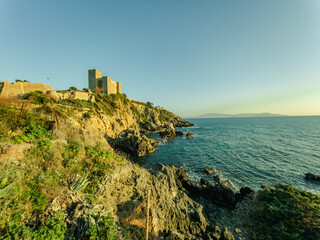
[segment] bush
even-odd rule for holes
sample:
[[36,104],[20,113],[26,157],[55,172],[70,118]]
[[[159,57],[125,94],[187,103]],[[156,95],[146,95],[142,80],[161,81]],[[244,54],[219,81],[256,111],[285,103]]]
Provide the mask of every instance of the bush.
[[280,183],[273,188],[264,187],[266,188],[257,192],[257,200],[261,203],[259,207],[252,212],[251,218],[255,226],[251,226],[252,234],[254,239],[276,239],[287,240],[285,239],[309,240],[320,239],[320,233],[319,229],[320,223],[320,196],[308,192],[299,190],[291,186]]
[[36,239],[43,240],[52,239],[56,240],[61,239],[65,239],[64,235],[67,228],[64,222],[64,218],[60,212],[54,212],[53,216],[49,216],[44,224],[37,229],[33,229],[23,223],[19,223],[18,219],[13,219],[5,228],[0,230],[0,232],[3,232],[2,239]]
[[44,93],[41,92],[29,92],[31,93],[27,93],[24,97],[26,99],[30,99],[32,103],[39,104],[44,104],[49,103],[53,101],[52,99],[42,94]]
[[153,108],[154,104],[148,101],[146,104],[148,107]]
[[168,114],[169,113],[165,110],[160,110],[159,116],[159,120],[163,123],[166,122],[170,122],[172,120],[172,116]]
[[103,216],[98,222],[96,225],[92,225],[86,232],[86,239],[94,240],[95,239],[103,239],[110,240],[117,239],[116,236],[117,230],[115,226],[114,225],[114,221],[112,217],[107,217]]
[[[13,142],[16,143],[20,144],[24,142],[35,142],[44,137],[47,137],[51,139],[53,138],[51,134],[49,134],[47,130],[36,124],[32,122],[27,126],[25,127],[24,134],[19,135],[13,138]],[[46,144],[48,145],[47,142]]]
[[[23,109],[22,114],[21,114],[21,110],[20,108],[8,107],[2,107],[4,108],[0,108],[0,122],[1,122],[7,126],[11,131],[15,131],[18,127],[23,128],[24,128],[32,123],[36,124],[44,128],[48,125],[48,121],[42,118],[39,114],[34,113],[30,114],[27,110]],[[19,123],[20,117],[20,113],[21,115],[21,121]],[[2,128],[1,130],[0,128],[0,134],[1,132]]]

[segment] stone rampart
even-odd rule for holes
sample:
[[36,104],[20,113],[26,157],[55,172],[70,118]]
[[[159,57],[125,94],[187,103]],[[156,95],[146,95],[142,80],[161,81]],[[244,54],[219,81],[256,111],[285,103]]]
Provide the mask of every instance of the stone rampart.
[[45,93],[49,91],[55,91],[52,89],[53,88],[42,83],[37,83],[21,82],[11,83],[8,81],[4,81],[4,82],[0,84],[4,85],[2,86],[2,90],[0,86],[0,97],[14,97],[21,96],[30,92],[41,91],[39,92]]
[[118,93],[117,90],[117,83],[109,78],[108,77],[107,88],[107,93],[110,94],[114,94]]
[[65,92],[57,92],[56,94],[58,99],[76,99],[88,101],[95,101],[94,95],[88,92],[76,91],[69,91]]
[[65,92],[56,92],[53,88],[42,83],[36,83],[22,82],[10,83],[9,81],[5,81],[0,83],[0,97],[8,98],[9,97],[20,97],[27,93],[39,91],[54,99],[77,99],[89,101],[95,101],[94,95],[93,94],[89,92],[77,91],[70,90]]

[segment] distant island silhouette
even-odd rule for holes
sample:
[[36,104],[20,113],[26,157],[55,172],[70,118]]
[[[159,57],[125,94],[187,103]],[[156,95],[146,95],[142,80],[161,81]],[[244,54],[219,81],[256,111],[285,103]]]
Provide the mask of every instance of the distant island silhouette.
[[208,113],[206,114],[200,115],[193,118],[240,118],[257,117],[286,117],[287,115],[276,114],[268,113],[251,113],[233,114],[228,114],[212,113]]

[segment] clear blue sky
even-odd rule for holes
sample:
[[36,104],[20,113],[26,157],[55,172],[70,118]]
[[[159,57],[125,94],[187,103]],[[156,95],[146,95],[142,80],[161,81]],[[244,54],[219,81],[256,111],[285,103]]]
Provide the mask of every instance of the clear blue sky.
[[320,114],[320,0],[200,0],[116,0],[112,1],[96,0],[87,1],[79,0],[0,0],[0,80],[8,80],[12,82],[16,79],[47,83],[46,77],[50,78],[49,84],[55,89],[66,89],[73,85],[81,89],[87,86],[87,69],[96,68],[116,81],[122,82],[123,90],[130,98],[142,101],[150,101],[183,116],[192,116],[210,112],[227,113],[254,113],[267,112],[294,115],[309,115]]

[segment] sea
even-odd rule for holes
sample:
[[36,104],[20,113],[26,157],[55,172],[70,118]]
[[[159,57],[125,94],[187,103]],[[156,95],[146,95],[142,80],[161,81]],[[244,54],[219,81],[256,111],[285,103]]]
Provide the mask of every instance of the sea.
[[[160,143],[153,154],[134,159],[147,168],[152,168],[156,163],[169,164],[184,168],[193,182],[199,182],[202,177],[214,182],[203,170],[207,165],[218,170],[219,175],[226,179],[234,189],[247,186],[255,190],[259,189],[263,184],[273,185],[279,182],[289,184],[297,188],[320,194],[320,183],[304,180],[304,174],[309,172],[320,176],[320,116],[311,116],[309,117],[292,117],[226,118],[204,119],[186,119],[194,124],[194,127],[177,129],[185,133],[190,132],[194,134],[194,138],[178,137]],[[160,141],[159,134],[153,133],[147,136]]]

